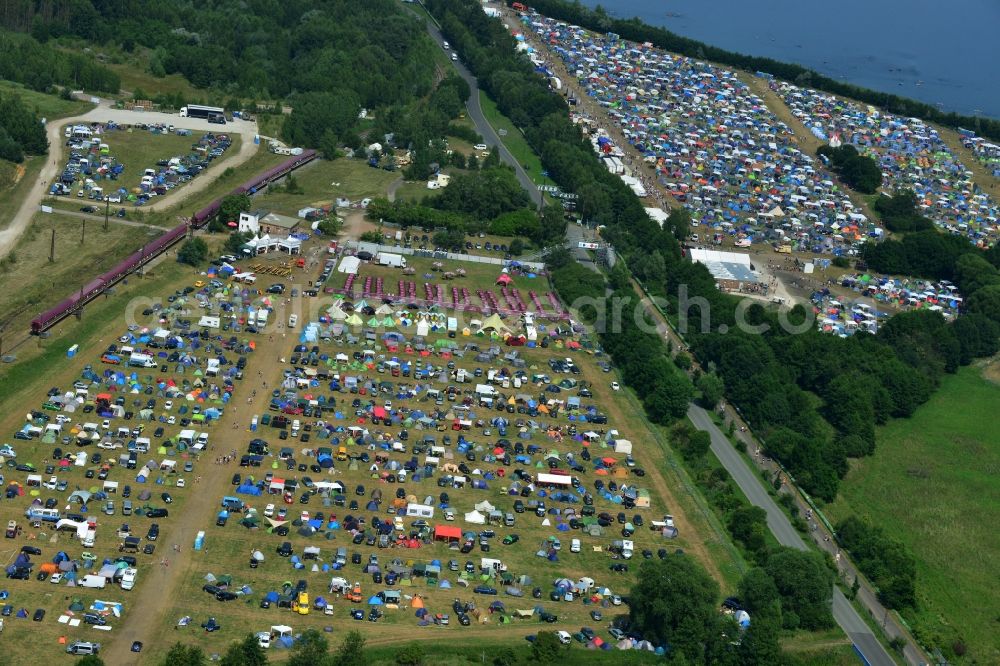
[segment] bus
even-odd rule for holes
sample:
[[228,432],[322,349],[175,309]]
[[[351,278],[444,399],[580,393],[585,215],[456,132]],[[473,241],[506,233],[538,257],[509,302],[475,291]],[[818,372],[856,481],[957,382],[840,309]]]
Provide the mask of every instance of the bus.
[[200,118],[212,120],[217,118],[224,119],[224,109],[220,107],[213,107],[192,104],[180,108],[180,117]]

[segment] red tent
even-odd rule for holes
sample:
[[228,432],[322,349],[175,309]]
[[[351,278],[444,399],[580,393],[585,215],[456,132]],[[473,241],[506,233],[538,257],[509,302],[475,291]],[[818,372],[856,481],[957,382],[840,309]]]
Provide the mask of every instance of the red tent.
[[437,525],[434,530],[434,540],[451,541],[457,541],[461,540],[462,534],[461,528],[457,526]]

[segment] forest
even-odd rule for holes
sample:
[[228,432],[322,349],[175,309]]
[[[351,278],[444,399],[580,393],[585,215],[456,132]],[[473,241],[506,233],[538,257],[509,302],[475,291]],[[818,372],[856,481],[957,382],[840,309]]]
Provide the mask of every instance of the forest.
[[368,0],[362,3],[339,0],[253,0],[208,0],[199,3],[161,2],[153,0],[14,0],[0,4],[0,26],[11,32],[0,34],[0,75],[43,91],[56,83],[97,91],[118,92],[119,77],[88,58],[58,49],[53,45],[114,44],[127,53],[147,50],[150,72],[155,78],[178,73],[198,88],[210,89],[222,97],[289,102],[294,110],[282,130],[290,142],[331,152],[338,142],[358,145],[357,128],[360,110],[401,107],[431,94],[435,84],[435,47],[418,19],[392,0]]
[[[990,275],[968,304],[970,313],[950,323],[934,312],[898,314],[877,336],[863,335],[842,339],[817,332],[801,306],[784,315],[757,305],[737,309],[740,299],[720,292],[706,268],[683,259],[673,223],[661,228],[647,216],[638,198],[617,178],[600,165],[589,145],[569,119],[564,100],[548,91],[548,84],[516,50],[514,41],[500,23],[488,19],[475,3],[458,0],[429,0],[427,5],[442,25],[444,34],[504,113],[521,128],[551,176],[565,191],[578,193],[578,210],[590,226],[605,225],[601,233],[650,292],[669,300],[672,317],[678,317],[682,290],[688,301],[697,296],[704,307],[686,307],[687,339],[700,364],[722,378],[726,396],[761,437],[769,454],[781,462],[804,490],[827,502],[835,498],[850,458],[868,455],[875,450],[875,424],[909,415],[930,397],[942,375],[996,349],[996,327],[1000,321],[1000,288]],[[645,351],[645,346],[663,346],[654,336],[617,349],[616,360],[656,421],[664,422],[675,392],[672,385],[664,384],[661,395],[649,400],[652,385],[642,370],[631,372],[632,363],[646,366],[661,352]],[[576,279],[559,279],[559,271],[576,271],[555,265],[553,279],[562,295],[603,297],[605,286]],[[935,275],[957,275],[960,253],[919,253],[919,260],[934,264]],[[937,234],[925,242],[951,248],[959,239]],[[764,332],[744,333],[737,324],[738,315]],[[899,252],[903,261],[919,261],[908,252]],[[613,341],[602,340],[614,355],[617,348]],[[972,286],[971,281],[959,284],[965,290]]]
[[96,92],[118,93],[120,78],[109,69],[82,55],[66,52],[40,42],[28,35],[0,31],[0,78],[21,83],[30,88],[42,92],[51,92],[55,85],[74,89],[78,88]]
[[0,159],[18,163],[23,161],[25,154],[34,155],[45,155],[48,150],[48,141],[41,120],[34,111],[26,107],[17,95],[0,95]]

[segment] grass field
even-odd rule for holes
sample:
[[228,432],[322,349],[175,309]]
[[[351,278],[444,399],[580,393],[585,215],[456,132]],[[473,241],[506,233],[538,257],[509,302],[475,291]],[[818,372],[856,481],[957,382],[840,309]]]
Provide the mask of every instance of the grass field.
[[906,614],[918,635],[935,644],[949,644],[956,638],[968,645],[968,658],[980,663],[1000,662],[1000,634],[996,627],[1000,589],[996,573],[1000,567],[1000,532],[995,528],[998,520],[998,474],[1000,470],[1000,431],[989,416],[1000,404],[1000,387],[985,381],[977,367],[962,368],[957,375],[945,377],[937,394],[910,419],[894,421],[878,431],[876,455],[857,464],[842,486],[841,497],[828,511],[835,520],[854,513],[884,527],[891,536],[906,544],[917,558],[917,593],[920,610]]
[[[105,233],[100,222],[86,221],[80,218],[53,213],[37,215],[17,244],[13,252],[14,261],[9,260],[0,267],[4,288],[0,294],[0,309],[3,313],[2,325],[9,333],[8,341],[18,339],[27,332],[29,322],[35,315],[53,305],[100,273],[111,268],[116,262],[139,248],[144,240],[156,236],[159,232],[114,224]],[[52,229],[56,231],[55,262],[48,262]]]
[[[411,638],[432,638],[445,631],[445,636],[460,637],[465,630],[470,639],[488,644],[521,637],[552,625],[541,625],[537,620],[517,621],[513,626],[501,626],[495,619],[484,627],[416,628],[412,610],[389,610],[381,623],[355,623],[346,616],[349,605],[337,600],[334,618],[314,612],[307,616],[295,615],[280,609],[261,610],[257,603],[264,592],[279,587],[284,580],[303,578],[309,581],[311,595],[324,594],[330,573],[291,569],[288,560],[275,555],[275,547],[288,537],[298,549],[310,542],[323,547],[323,562],[329,562],[330,548],[342,545],[367,554],[376,550],[349,544],[347,536],[340,532],[333,541],[319,538],[305,539],[293,532],[289,537],[241,528],[236,517],[224,529],[199,521],[196,528],[208,530],[205,550],[191,553],[191,566],[179,581],[179,586],[163,596],[163,622],[158,638],[147,646],[152,659],[179,638],[204,647],[209,653],[223,650],[225,643],[248,632],[281,623],[290,624],[298,630],[310,626],[335,626],[338,633],[347,627],[357,627],[368,633],[375,645]],[[144,295],[155,296],[192,281],[192,271],[168,260],[149,278],[118,288],[116,295],[88,306],[82,322],[70,321],[56,329],[57,337],[39,342],[43,347],[30,361],[0,368],[0,406],[6,411],[0,425],[6,433],[16,429],[24,417],[18,416],[30,407],[39,408],[47,386],[66,386],[85,363],[94,363],[104,345],[121,330],[120,314],[125,299],[139,287]],[[626,610],[625,606],[604,608],[605,619],[599,623],[590,619],[588,606],[550,602],[546,595],[553,576],[564,575],[573,579],[590,574],[619,593],[626,591],[633,574],[608,573],[608,554],[592,548],[615,536],[620,526],[612,526],[602,540],[576,532],[560,534],[564,545],[558,562],[546,562],[534,555],[538,543],[556,531],[531,513],[519,514],[515,528],[495,528],[502,535],[514,530],[522,539],[516,546],[494,545],[493,550],[515,573],[529,573],[545,592],[543,599],[501,597],[509,608],[529,608],[538,603],[551,608],[561,616],[557,627],[596,626],[600,631],[613,616]],[[33,580],[11,582],[12,602],[32,610],[36,607],[45,608],[50,614],[35,632],[34,650],[41,646],[48,653],[58,635],[68,635],[71,640],[95,635],[91,629],[68,629],[53,622],[73,592]],[[232,573],[240,584],[249,584],[254,590],[245,604],[242,600],[222,605],[200,590],[205,573]],[[126,619],[143,589],[143,582],[165,575],[166,570],[154,565],[162,549],[168,552],[174,533],[167,531],[159,544],[156,558],[140,557],[140,590],[127,595],[114,589],[102,592],[99,597],[126,602]],[[469,599],[475,596],[481,604],[495,599],[474,595],[467,589],[446,590],[428,586],[418,578],[413,586],[401,588],[407,595],[419,591],[436,612],[448,612],[451,599],[457,596]],[[508,509],[512,501],[503,490],[504,480],[491,481],[489,490],[452,489],[457,512],[469,510],[472,503],[488,497],[497,506]],[[394,557],[419,560],[435,558],[479,561],[479,550],[466,556],[450,550],[441,543],[414,550],[377,551],[385,562]],[[665,542],[643,527],[635,535],[637,548],[682,548],[689,552],[698,552],[699,531],[687,528],[678,539]],[[593,384],[596,401],[609,409],[623,400],[623,396],[611,394],[603,375],[594,369],[587,355],[578,351],[575,355]],[[322,498],[313,498],[308,507],[300,504],[294,496],[292,505],[283,504],[280,495],[246,499],[259,510],[269,501],[288,508],[293,517],[301,509],[337,513],[354,509],[337,508]],[[214,507],[223,494],[231,494],[228,477],[236,468],[214,468],[219,483],[202,488],[199,507]],[[200,622],[210,615],[217,617],[224,627],[222,633],[209,635],[195,627],[175,632],[172,628],[180,615],[192,615]],[[367,469],[348,470],[339,465],[337,478],[350,488],[348,500],[360,499],[352,492],[357,483],[374,484]],[[545,361],[553,355],[566,356],[567,351],[554,346],[548,349],[522,349],[529,368],[547,368]],[[212,441],[228,449],[228,442],[242,449],[250,433],[223,428],[214,432]],[[170,518],[162,521],[165,530],[171,530],[177,513],[183,514],[192,485],[176,491]],[[643,513],[647,519],[664,512],[678,513],[679,507],[664,502],[662,493],[656,492],[651,510],[630,510],[628,514]],[[619,419],[620,412],[614,412],[614,424],[624,436],[641,443],[640,423]],[[409,480],[406,485],[408,491],[421,497],[442,491],[432,480]],[[17,459],[41,466],[48,448],[14,441],[29,451]],[[350,563],[343,573],[351,580],[365,580],[363,591],[367,595],[384,586],[375,586]],[[580,447],[574,442],[555,443],[537,432],[532,439],[546,448],[569,450]],[[10,502],[0,505],[0,521],[19,515],[24,503]],[[247,568],[247,557],[254,547],[263,550],[267,559],[257,570]],[[253,358],[251,362],[273,376],[281,366],[268,362],[272,354]],[[85,487],[94,482],[76,478],[83,473],[83,468],[71,468],[62,473],[71,483]],[[53,544],[45,543],[45,551],[63,548],[74,554],[79,546],[61,539]],[[9,653],[11,659],[26,659],[30,647],[23,641]],[[104,555],[114,543],[114,536],[103,533],[103,541],[94,551]],[[569,538],[578,536],[585,542],[581,553],[569,553]],[[64,350],[72,343],[81,344],[77,358],[67,362]],[[279,446],[278,432],[264,428],[258,434],[271,440],[273,448]],[[103,518],[103,530],[112,529],[126,518]],[[275,463],[256,472],[260,475],[267,471],[284,474],[284,466]],[[467,357],[459,364],[468,369],[487,367]],[[27,625],[15,624],[6,630],[19,637]],[[469,278],[469,286],[493,277],[491,273]],[[599,497],[594,503],[602,510],[618,511]],[[111,478],[130,483],[130,477],[114,470]],[[291,348],[292,338],[277,341],[278,347]],[[274,319],[282,321],[288,313],[280,306]],[[635,452],[641,464],[652,449]],[[137,528],[144,531],[146,520],[136,519]],[[447,431],[434,436],[450,435],[453,442],[458,433]],[[157,494],[168,486],[153,487],[155,505]],[[455,581],[459,574],[448,571],[443,575]],[[324,344],[327,352],[344,347]],[[649,478],[636,480],[642,485],[653,482]],[[196,469],[199,475],[207,462],[201,462]],[[390,497],[394,486],[384,486]],[[22,476],[10,471],[11,480]],[[309,446],[326,444],[321,439]],[[49,491],[42,491],[43,498],[53,494]],[[340,396],[337,400],[349,400],[351,396]],[[115,640],[127,640],[124,633]],[[204,471],[208,478],[213,468]],[[469,434],[478,439],[478,431]]]
[[197,89],[192,85],[180,74],[173,74],[162,77],[153,76],[149,70],[149,51],[144,49],[131,54],[121,52],[114,54],[112,62],[105,64],[121,78],[121,89],[130,93],[140,90],[148,94],[159,94],[181,93],[192,103],[196,103],[200,100],[212,101],[216,99],[211,91]]
[[23,199],[30,189],[35,186],[39,179],[39,174],[45,162],[44,156],[26,158],[23,163],[18,165],[5,161],[0,161],[0,228],[6,228],[17,213]]
[[535,183],[540,184],[550,183],[548,179],[542,175],[542,166],[540,160],[531,148],[522,134],[498,109],[495,103],[484,91],[480,91],[480,103],[485,117],[492,127],[500,134],[500,130],[506,131],[506,135],[499,138]]
[[343,158],[334,160],[317,160],[293,173],[295,182],[303,194],[291,194],[281,191],[281,187],[269,189],[255,198],[255,205],[276,212],[295,217],[298,210],[308,206],[322,207],[334,204],[337,198],[345,198],[353,201],[385,195],[388,186],[399,177],[399,173],[370,168],[364,160]]
[[15,82],[0,79],[0,97],[16,96],[21,98],[26,106],[35,110],[39,117],[51,121],[59,118],[77,115],[90,110],[95,105],[79,100],[65,100],[58,96],[35,91]]

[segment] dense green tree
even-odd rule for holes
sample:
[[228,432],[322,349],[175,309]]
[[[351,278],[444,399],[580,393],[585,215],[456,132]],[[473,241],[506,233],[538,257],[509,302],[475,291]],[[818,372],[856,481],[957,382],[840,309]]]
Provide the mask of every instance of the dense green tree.
[[76,664],[83,666],[105,666],[105,662],[99,656],[95,655],[87,655],[76,661]]
[[975,358],[993,356],[1000,348],[1000,324],[984,315],[976,313],[971,313],[957,318],[952,325],[954,335],[959,344],[960,354],[960,361],[963,365],[967,365]]
[[395,651],[394,660],[398,666],[422,666],[425,662],[425,655],[423,647],[420,643],[413,642],[397,648]]
[[320,221],[317,228],[320,232],[326,236],[335,236],[340,233],[344,225],[343,219],[333,216]]
[[671,443],[688,462],[695,462],[700,460],[709,452],[711,440],[708,432],[696,429],[689,421],[681,421],[671,428],[670,433]]
[[544,664],[555,663],[560,663],[566,651],[564,647],[560,643],[555,633],[550,631],[540,631],[536,635],[531,647],[531,661]]
[[780,640],[780,623],[775,619],[755,615],[752,619],[750,627],[744,631],[737,648],[740,666],[758,666],[764,664],[780,666],[788,661],[781,649]]
[[840,542],[860,568],[878,589],[880,600],[889,608],[900,610],[916,606],[915,582],[917,577],[915,559],[903,543],[889,537],[880,527],[870,525],[855,516],[849,516],[834,527]]
[[991,285],[982,288],[970,295],[966,302],[966,306],[969,313],[980,314],[996,322],[1000,322],[1000,285]]
[[[503,214],[521,210],[530,205],[530,199],[518,181],[513,170],[506,167],[485,168],[475,173],[457,175],[452,178],[447,188],[443,189],[440,194],[433,198],[431,205],[442,210],[462,212],[482,220],[493,220]],[[537,225],[537,217],[530,224],[532,231]]]
[[230,643],[229,647],[220,662],[221,666],[265,666],[268,662],[267,654],[260,646],[256,636],[249,634],[242,640]]
[[849,144],[834,148],[828,145],[821,146],[817,151],[818,155],[827,158],[832,169],[837,173],[850,188],[866,194],[874,194],[882,182],[882,172],[874,160],[867,156],[861,156],[853,146]]
[[714,409],[724,395],[724,382],[719,376],[714,373],[704,373],[698,379],[696,383],[696,387],[701,394],[700,401],[705,408],[709,409]]
[[333,666],[367,666],[368,660],[364,650],[366,641],[364,637],[360,632],[354,630],[347,633],[334,655]]
[[358,95],[348,89],[330,92],[317,92],[301,93],[291,98],[292,113],[287,116],[282,127],[282,135],[286,141],[294,145],[306,147],[322,147],[325,153],[329,148],[329,138],[323,138],[329,132],[338,137],[356,124],[361,105]]
[[443,230],[435,233],[432,238],[435,246],[456,251],[464,251],[464,243],[467,235],[460,229],[451,229],[449,230]]
[[791,630],[800,627],[812,630],[827,628],[833,625],[831,609],[832,590],[834,575],[827,567],[820,554],[813,551],[802,551],[782,547],[773,553],[766,562],[765,569],[774,581],[776,587],[782,598],[783,626]]
[[241,256],[243,245],[247,243],[251,238],[252,235],[248,233],[234,232],[229,235],[224,246],[226,251],[237,256]]
[[958,258],[955,265],[954,278],[962,294],[970,295],[982,287],[1000,284],[1000,272],[981,254],[967,253]]
[[690,232],[691,226],[691,212],[684,208],[673,208],[664,224],[663,229],[670,232],[677,240],[685,240]]
[[727,524],[730,534],[748,550],[752,553],[762,553],[766,547],[767,519],[767,514],[762,508],[755,506],[743,506],[731,513],[728,519]]
[[533,210],[526,208],[522,208],[501,214],[488,223],[488,233],[503,236],[520,236],[528,238],[536,238],[540,231],[540,224],[538,216]]
[[691,384],[686,378],[675,373],[670,373],[661,377],[654,390],[646,395],[643,402],[649,417],[656,423],[667,424],[685,416],[690,402],[693,397],[693,390]]
[[631,624],[640,633],[656,644],[671,644],[674,650],[695,662],[701,661],[704,645],[712,640],[712,632],[717,628],[719,588],[714,580],[690,557],[678,555],[661,560],[648,560],[641,563],[638,580],[631,590],[629,607]]
[[509,252],[513,257],[517,257],[524,253],[525,249],[525,245],[523,241],[519,238],[514,238],[509,245]]
[[253,204],[251,197],[245,194],[228,195],[223,197],[217,214],[217,218],[225,229],[230,222],[238,222],[240,213],[249,211]]
[[316,629],[307,629],[295,640],[290,653],[290,658],[286,661],[287,666],[318,666],[324,663],[329,653],[329,645],[324,635]]
[[192,238],[185,241],[177,253],[177,262],[184,263],[196,267],[202,264],[206,261],[208,254],[208,247],[204,240],[200,238]]
[[185,645],[178,642],[172,646],[164,658],[160,661],[160,666],[203,666],[206,662],[205,656],[200,647]]
[[738,594],[741,604],[750,613],[754,623],[763,620],[769,620],[776,621],[780,627],[781,609],[781,596],[771,576],[762,567],[756,567],[747,571],[740,580]]

